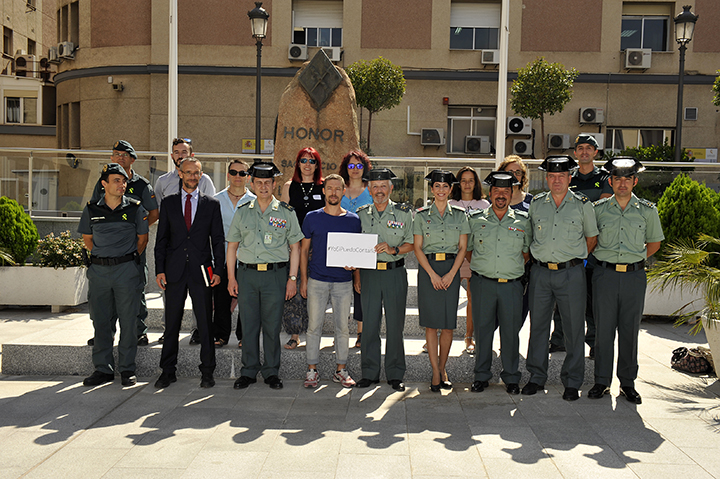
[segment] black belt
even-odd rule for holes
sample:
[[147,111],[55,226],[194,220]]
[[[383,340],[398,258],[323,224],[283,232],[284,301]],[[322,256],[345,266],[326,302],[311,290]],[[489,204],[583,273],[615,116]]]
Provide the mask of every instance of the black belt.
[[457,254],[453,253],[429,253],[425,255],[429,259],[433,259],[437,261],[451,260],[456,258]]
[[502,283],[508,283],[516,281],[519,281],[522,277],[523,276],[516,278],[512,279],[494,278],[488,277],[484,275],[482,275],[474,271],[472,271],[472,275],[484,278],[485,279],[495,282]]
[[546,263],[538,261],[537,260],[537,264],[548,269],[553,270],[559,270],[572,267],[583,263],[583,259],[576,258],[569,261],[561,263]]
[[108,258],[91,256],[90,260],[92,264],[97,264],[101,265],[110,266],[116,265],[132,261],[139,256],[137,252],[135,252],[119,257],[112,257]]
[[597,260],[597,264],[606,268],[613,270],[617,272],[630,272],[642,269],[644,269],[645,265],[645,259],[638,262],[629,264],[621,264],[611,263]]
[[268,263],[254,264],[250,264],[239,262],[239,265],[247,269],[253,269],[259,271],[267,271],[275,269],[280,269],[286,266],[289,262]]
[[405,259],[403,258],[393,262],[377,262],[376,269],[377,270],[390,270],[396,268],[402,267],[405,263]]

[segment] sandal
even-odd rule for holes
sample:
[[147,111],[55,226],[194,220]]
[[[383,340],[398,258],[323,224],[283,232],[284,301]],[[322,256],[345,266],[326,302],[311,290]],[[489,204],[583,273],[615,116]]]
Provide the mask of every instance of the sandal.
[[239,341],[238,342],[238,348],[242,348],[242,340],[241,340]]
[[361,347],[361,343],[362,333],[358,333],[356,342],[354,348],[359,348]]
[[291,338],[286,344],[284,347],[286,349],[291,350],[297,348],[299,344],[297,340]]
[[227,344],[228,344],[224,339],[220,338],[214,342],[215,349],[216,348],[220,348]]
[[475,353],[475,345],[473,342],[473,337],[471,336],[466,336],[465,339],[465,352],[470,355],[474,355]]

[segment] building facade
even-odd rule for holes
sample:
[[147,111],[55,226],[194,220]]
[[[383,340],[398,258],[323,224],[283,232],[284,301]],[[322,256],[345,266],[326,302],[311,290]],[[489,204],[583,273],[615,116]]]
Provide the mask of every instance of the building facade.
[[[303,61],[323,47],[339,67],[382,56],[403,68],[408,85],[401,106],[373,115],[372,151],[379,156],[440,157],[492,157],[497,127],[506,132],[505,152],[540,156],[540,123],[517,119],[507,103],[508,118],[496,118],[501,6],[500,1],[420,0],[269,0],[262,3],[271,17],[262,53],[262,132],[265,139],[272,139],[280,95]],[[545,131],[554,154],[569,151],[578,132],[599,133],[602,145],[613,150],[674,140],[679,59],[672,18],[683,10],[680,2],[633,0],[509,0],[509,82],[518,69],[540,57],[580,71],[572,99],[563,112],[546,118]],[[56,84],[57,147],[105,150],[116,138],[127,138],[138,150],[165,151],[167,140],[167,75],[169,36],[168,0],[56,0],[57,46],[65,45],[66,55],[59,60]],[[247,14],[254,2],[231,0],[178,0],[179,85],[178,134],[192,139],[197,152],[239,152],[242,139],[255,137],[255,47]],[[687,52],[684,103],[683,146],[710,156],[717,151],[720,128],[710,89],[720,63],[720,12],[716,0],[695,0],[693,11],[700,16]],[[363,113],[362,131],[367,131],[367,112]]]

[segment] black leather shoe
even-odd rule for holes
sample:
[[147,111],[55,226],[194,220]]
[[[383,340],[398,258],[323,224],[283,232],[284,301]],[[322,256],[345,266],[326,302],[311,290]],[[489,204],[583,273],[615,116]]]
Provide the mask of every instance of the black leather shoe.
[[599,399],[610,392],[610,388],[602,384],[596,384],[587,392],[587,397],[591,399]]
[[528,382],[522,389],[521,391],[522,395],[533,395],[537,393],[539,391],[544,391],[544,385],[540,385],[536,383],[532,382]]
[[281,379],[276,375],[272,375],[265,379],[264,382],[272,389],[281,389],[283,388],[283,384]]
[[471,388],[470,387],[471,392],[479,392],[477,393],[484,391],[485,388],[489,386],[489,382],[487,381],[481,381],[477,380],[472,383]]
[[393,389],[397,391],[405,391],[405,386],[402,380],[396,379],[392,379],[394,380],[388,380],[387,383],[392,386]]
[[448,390],[452,389],[452,382],[448,381],[441,381],[440,386],[443,389]]
[[169,373],[163,372],[155,383],[154,386],[158,389],[163,389],[168,387],[172,383],[176,382],[177,378],[175,373]]
[[95,386],[103,384],[107,382],[114,382],[114,374],[110,373],[103,373],[97,370],[92,373],[92,375],[84,379],[83,384],[85,386]]
[[257,383],[257,379],[252,377],[244,376],[240,376],[234,383],[233,388],[236,389],[242,389],[246,388],[251,384]]
[[146,334],[141,334],[143,335],[138,336],[138,340],[137,345],[140,346],[146,346],[150,343]]
[[190,345],[195,345],[200,344],[200,338],[198,329],[193,329],[191,333],[191,336],[189,342]]
[[87,345],[90,346],[94,346],[94,337],[87,340]]
[[577,388],[573,388],[567,387],[564,392],[562,396],[563,400],[570,401],[574,401],[580,398],[579,393],[579,392]]
[[620,387],[620,395],[625,396],[628,401],[638,405],[642,403],[642,399],[638,392],[632,387]]
[[506,385],[506,392],[509,394],[516,395],[520,393],[520,389],[518,384],[516,383],[510,383]]
[[591,359],[595,359],[595,348],[593,347],[591,347],[589,351],[589,358]]
[[158,344],[163,344],[164,342],[164,333],[158,340]]
[[137,382],[137,378],[134,371],[124,371],[122,372],[121,373],[121,384],[126,387],[135,385]]
[[550,342],[549,351],[550,353],[559,352],[566,352],[566,350],[565,346],[561,345],[555,345],[551,343]]
[[361,380],[356,383],[356,387],[359,388],[366,388],[372,385],[373,384],[378,384],[380,380],[373,380],[366,378],[362,378]]
[[210,388],[214,386],[215,385],[215,381],[212,374],[202,374],[202,376],[200,386],[202,388]]
[[443,383],[438,383],[440,384],[431,384],[430,386],[430,390],[433,392],[440,392],[442,384]]

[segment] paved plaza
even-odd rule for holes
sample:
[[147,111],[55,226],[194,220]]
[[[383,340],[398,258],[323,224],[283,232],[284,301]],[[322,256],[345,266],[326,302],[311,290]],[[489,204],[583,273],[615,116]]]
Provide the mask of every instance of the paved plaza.
[[[468,383],[456,383],[451,391],[432,393],[427,382],[411,382],[404,393],[396,393],[383,381],[375,389],[345,389],[325,379],[317,390],[303,389],[301,380],[285,380],[285,388],[277,392],[259,382],[240,392],[232,388],[233,380],[221,378],[213,389],[199,389],[199,377],[182,377],[164,391],[153,388],[154,377],[140,377],[137,386],[122,389],[119,381],[94,388],[82,387],[82,376],[0,376],[0,478],[29,477],[131,478],[136,477],[368,478],[479,477],[587,478],[720,478],[720,404],[714,379],[677,373],[668,366],[673,348],[705,343],[704,335],[688,336],[686,327],[676,329],[666,322],[644,321],[640,337],[640,377],[636,386],[644,401],[637,407],[618,395],[618,383],[613,384],[612,395],[596,401],[583,396],[593,384],[584,384],[582,399],[571,403],[561,400],[562,385],[549,383],[546,394],[509,396],[497,382],[481,394],[470,393]],[[63,337],[63,326],[88,315],[82,307],[71,313],[51,314],[49,309],[8,309],[0,311],[0,344],[23,344],[50,330]],[[88,327],[76,341],[84,341],[92,327]],[[462,350],[462,341],[456,341],[452,349]]]

